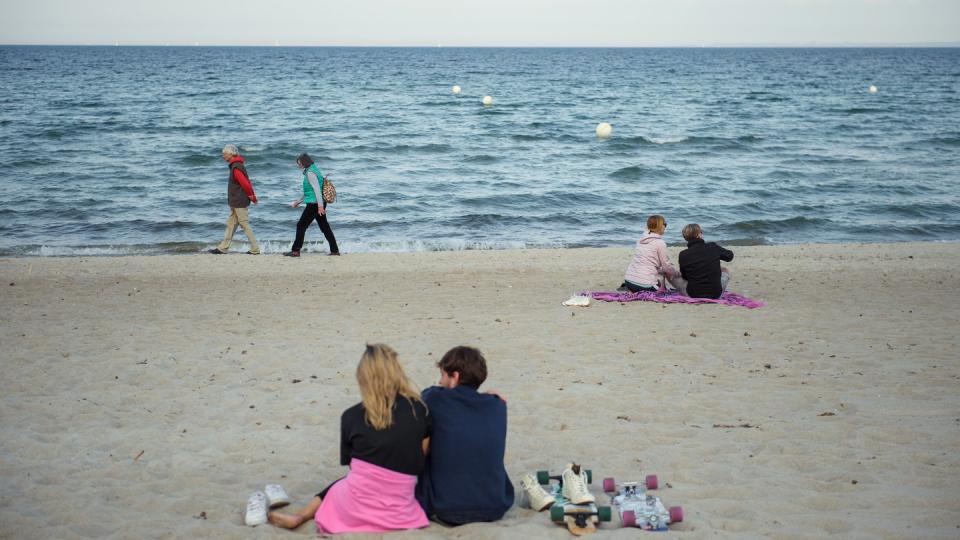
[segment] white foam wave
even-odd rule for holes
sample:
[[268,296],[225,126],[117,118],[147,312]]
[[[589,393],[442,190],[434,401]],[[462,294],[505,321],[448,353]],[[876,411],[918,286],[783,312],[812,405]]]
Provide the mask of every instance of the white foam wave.
[[22,254],[37,257],[95,257],[129,255],[146,255],[163,253],[163,249],[157,248],[151,250],[142,246],[41,246],[35,249],[29,250]]
[[391,240],[367,242],[351,242],[340,246],[342,251],[353,253],[386,253],[409,252],[441,251],[490,250],[521,249],[533,246],[520,241],[473,241],[457,239],[433,239],[429,240]]
[[670,137],[648,137],[647,140],[652,143],[657,144],[671,144],[678,143],[686,141],[690,137],[684,136],[674,136]]
[[[451,238],[445,239],[411,240],[382,240],[365,242],[346,241],[339,244],[340,250],[345,253],[392,253],[442,251],[494,250],[504,250],[534,248],[560,248],[567,247],[563,243],[543,244],[533,244],[520,241],[475,241]],[[216,243],[204,244],[196,243],[162,244],[75,246],[42,246],[24,249],[12,248],[7,255],[21,256],[64,257],[124,256],[176,254],[199,254],[216,247]],[[260,243],[261,254],[273,255],[282,253],[290,250],[291,244],[289,240],[267,240]],[[305,242],[302,250],[307,253],[327,253],[329,249],[323,240]],[[235,241],[230,249],[230,253],[244,253],[250,249],[249,242]]]

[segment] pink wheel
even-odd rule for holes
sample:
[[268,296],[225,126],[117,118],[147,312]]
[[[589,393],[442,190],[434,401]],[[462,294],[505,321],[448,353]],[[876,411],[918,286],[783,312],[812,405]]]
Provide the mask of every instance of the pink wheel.
[[629,510],[623,512],[622,517],[622,526],[627,527],[636,527],[636,516],[634,511]]
[[608,477],[603,479],[603,488],[604,492],[612,492],[616,491],[616,485],[613,477]]
[[669,515],[671,523],[677,523],[683,521],[683,512],[682,507],[675,506],[669,508]]
[[655,475],[647,475],[645,480],[645,484],[648,489],[658,489],[658,477]]

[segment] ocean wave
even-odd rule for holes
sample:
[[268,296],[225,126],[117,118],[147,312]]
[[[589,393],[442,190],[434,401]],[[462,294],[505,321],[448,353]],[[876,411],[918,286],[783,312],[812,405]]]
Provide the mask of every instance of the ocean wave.
[[630,139],[631,142],[635,142],[655,144],[661,145],[682,143],[690,140],[690,137],[686,136],[649,137],[645,137],[641,136]]
[[787,219],[761,219],[741,221],[719,226],[717,230],[725,232],[730,231],[736,234],[749,232],[751,237],[764,236],[769,234],[787,232],[796,233],[801,230],[819,227],[831,227],[831,220],[819,218],[809,218],[802,216],[795,216]]
[[535,215],[525,215],[494,213],[469,213],[440,220],[436,223],[442,227],[457,230],[472,230],[490,227],[541,227],[545,225],[562,225],[579,226],[587,223],[587,216],[578,212],[564,212]]
[[776,94],[769,92],[749,92],[744,99],[753,101],[770,102],[781,102],[790,101],[789,97]]
[[449,144],[443,143],[430,143],[419,145],[404,144],[384,145],[358,145],[351,148],[350,151],[379,154],[382,153],[386,154],[395,153],[403,154],[408,153],[418,153],[433,154],[448,153],[453,149]]
[[485,164],[489,164],[496,163],[502,159],[498,157],[493,155],[481,154],[483,155],[477,155],[465,157],[463,161],[468,163]]
[[928,144],[938,146],[960,146],[960,134],[956,135],[944,135],[925,139],[918,141],[924,144]]
[[221,159],[219,155],[209,154],[202,154],[192,153],[181,158],[180,162],[185,165],[192,166],[207,166],[217,164]]
[[636,165],[619,169],[607,175],[611,178],[622,180],[637,180],[650,179],[669,178],[676,177],[678,173],[669,167],[647,166]]
[[861,158],[850,156],[844,156],[824,154],[811,154],[805,153],[782,160],[781,164],[794,165],[827,164],[834,165],[857,165],[867,163],[868,160]]
[[83,245],[77,246],[66,245],[62,246],[54,245],[31,245],[0,248],[0,256],[70,257],[124,256],[141,255],[154,255],[184,253],[192,253],[201,251],[203,244],[188,242],[180,243]]
[[342,249],[348,249],[348,253],[391,253],[414,252],[465,251],[481,251],[492,250],[521,249],[535,247],[549,247],[545,245],[531,245],[521,241],[485,240],[468,240],[457,238],[441,238],[437,239],[413,240],[382,240],[362,242],[352,242]]
[[510,136],[513,140],[522,142],[529,141],[539,141],[551,139],[549,138],[551,137],[543,135],[521,134],[514,134]]
[[100,101],[82,100],[78,101],[72,100],[54,100],[49,103],[53,107],[69,109],[76,108],[81,108],[85,109],[90,108],[98,108],[109,105],[107,103]]
[[461,99],[455,98],[451,100],[435,101],[427,101],[421,102],[416,105],[427,107],[447,107],[453,104],[459,105],[461,103]]
[[867,114],[882,113],[889,112],[888,110],[879,108],[869,107],[849,107],[851,108],[839,109],[833,109],[829,112],[851,115]]
[[[595,241],[530,241],[494,239],[490,240],[473,240],[454,237],[441,238],[411,239],[349,240],[339,242],[343,254],[368,253],[450,252],[463,251],[483,251],[529,249],[566,249],[632,245],[632,241],[620,241],[600,238]],[[216,247],[216,242],[166,242],[153,244],[51,245],[26,245],[0,248],[0,257],[112,257],[172,255],[206,255],[208,250]],[[290,240],[260,240],[261,255],[277,256],[289,250]],[[767,245],[775,244],[768,238],[756,236],[734,238],[723,240],[723,245],[736,246]],[[330,250],[323,240],[305,242],[301,250],[307,254],[314,253],[325,254]],[[250,246],[240,238],[232,245],[230,254],[243,256]],[[682,242],[673,242],[670,246],[682,246]]]
[[667,136],[659,137],[651,136],[613,137],[606,141],[614,146],[624,147],[648,145],[679,145],[684,147],[693,146],[701,146],[713,149],[736,148],[742,148],[752,143],[762,141],[761,137],[754,135],[747,135],[730,137],[710,136]]

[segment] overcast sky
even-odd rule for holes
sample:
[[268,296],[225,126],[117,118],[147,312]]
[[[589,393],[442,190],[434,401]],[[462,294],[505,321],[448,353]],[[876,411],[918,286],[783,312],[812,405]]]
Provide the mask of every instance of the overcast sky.
[[229,0],[0,0],[0,44],[115,44],[288,45],[507,46],[664,46],[687,45],[788,45],[960,43],[960,0]]

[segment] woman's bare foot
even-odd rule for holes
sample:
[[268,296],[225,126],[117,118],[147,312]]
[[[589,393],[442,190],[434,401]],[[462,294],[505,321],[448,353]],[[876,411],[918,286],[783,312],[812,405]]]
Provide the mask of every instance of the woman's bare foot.
[[287,514],[276,512],[269,512],[267,516],[270,523],[278,527],[289,529],[294,529],[303,524],[306,520],[302,516],[293,514]]

